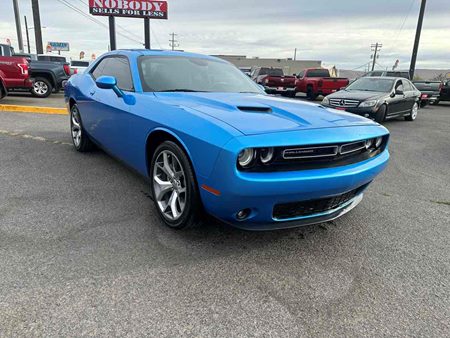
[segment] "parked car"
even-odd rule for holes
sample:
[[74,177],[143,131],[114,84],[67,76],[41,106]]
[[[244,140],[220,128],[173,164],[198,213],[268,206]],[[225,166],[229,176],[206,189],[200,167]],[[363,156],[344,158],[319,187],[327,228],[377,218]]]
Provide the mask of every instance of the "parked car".
[[29,90],[33,87],[33,83],[30,78],[29,68],[29,64],[25,57],[20,57],[0,56],[0,97],[2,98],[7,95],[8,92],[19,89],[24,90]]
[[349,79],[347,78],[330,77],[330,73],[328,69],[318,68],[311,69],[307,69],[298,74],[295,86],[296,93],[300,92],[302,93],[306,93],[308,100],[315,100],[320,95],[325,96],[335,92],[349,84]]
[[253,230],[277,229],[324,222],[337,218],[351,210],[360,202],[367,187],[386,166],[389,158],[387,129],[374,122],[359,116],[297,101],[269,96],[237,68],[224,60],[208,56],[181,52],[146,50],[122,50],[108,53],[94,61],[85,73],[71,76],[65,90],[65,97],[70,116],[71,135],[75,149],[81,152],[89,151],[95,144],[121,160],[149,179],[156,210],[166,225],[178,229],[194,224],[202,210],[237,227]]
[[409,71],[405,70],[393,71],[382,71],[378,70],[376,71],[372,71],[367,73],[362,76],[365,77],[390,77],[401,78],[405,78],[410,80],[410,75]]
[[442,87],[442,81],[413,81],[414,86],[421,92],[420,105],[422,108],[428,104],[434,105],[439,103],[440,92]]
[[251,75],[252,79],[257,83],[264,86],[266,93],[271,94],[280,94],[286,96],[295,96],[295,83],[296,79],[295,76],[285,76],[283,70],[280,68],[276,68],[258,67],[253,70]]
[[450,80],[445,80],[440,92],[439,100],[434,103],[437,104],[441,101],[450,101]]
[[[27,57],[29,68],[28,72],[33,83],[31,89],[19,87],[11,90],[20,91],[29,90],[35,96],[41,98],[47,98],[53,91],[57,92],[62,89],[70,76],[70,65],[67,63],[63,63],[55,61],[34,60],[32,56]],[[7,55],[14,55],[14,51],[9,45],[0,45]]]
[[239,68],[242,72],[248,76],[251,76],[252,68],[253,67],[239,67]]
[[89,61],[81,60],[72,60],[70,63],[71,74],[83,73],[88,67],[89,67],[90,63]]
[[355,81],[346,88],[323,99],[322,105],[349,112],[371,118],[380,123],[390,118],[403,117],[408,121],[414,121],[417,117],[419,108],[420,92],[408,79],[402,78],[376,77],[364,77]]

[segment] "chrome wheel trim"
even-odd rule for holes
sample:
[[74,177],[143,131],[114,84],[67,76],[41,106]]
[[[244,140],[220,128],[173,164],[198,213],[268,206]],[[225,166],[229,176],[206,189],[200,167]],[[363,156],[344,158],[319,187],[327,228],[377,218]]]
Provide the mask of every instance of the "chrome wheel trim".
[[411,116],[413,120],[415,120],[418,114],[418,104],[416,103],[415,102],[411,112]]
[[77,148],[79,147],[81,143],[82,131],[79,113],[76,107],[71,108],[71,125],[72,139],[74,144]]
[[181,217],[185,209],[187,200],[186,177],[182,166],[179,160],[174,153],[168,150],[163,150],[158,156],[154,164],[153,175],[153,179],[154,197],[161,212],[165,218],[171,221],[176,221]]
[[48,87],[46,83],[42,81],[36,81],[33,86],[35,93],[40,94],[38,95],[43,95],[47,93],[48,89]]

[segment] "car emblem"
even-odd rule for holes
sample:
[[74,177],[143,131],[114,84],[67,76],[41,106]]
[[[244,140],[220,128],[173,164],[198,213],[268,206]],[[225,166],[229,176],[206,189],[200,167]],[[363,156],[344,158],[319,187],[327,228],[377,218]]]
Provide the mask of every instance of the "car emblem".
[[345,101],[346,100],[342,99],[339,104],[341,105],[339,106],[345,106]]

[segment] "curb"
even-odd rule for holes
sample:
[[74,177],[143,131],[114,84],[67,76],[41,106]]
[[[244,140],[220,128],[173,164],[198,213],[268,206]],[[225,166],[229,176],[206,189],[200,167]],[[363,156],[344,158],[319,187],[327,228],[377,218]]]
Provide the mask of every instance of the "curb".
[[35,106],[30,106],[8,105],[4,105],[0,104],[0,112],[8,112],[31,113],[43,114],[56,115],[67,115],[68,113],[66,108],[43,107]]

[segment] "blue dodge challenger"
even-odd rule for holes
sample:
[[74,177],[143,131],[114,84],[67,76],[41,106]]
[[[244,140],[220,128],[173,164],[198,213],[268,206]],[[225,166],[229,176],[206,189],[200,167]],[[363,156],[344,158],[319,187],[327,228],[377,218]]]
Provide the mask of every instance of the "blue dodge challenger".
[[368,119],[315,104],[269,96],[238,69],[229,63],[217,58],[189,53],[147,50],[122,50],[108,53],[99,58],[82,74],[71,76],[65,90],[66,103],[70,114],[71,137],[77,151],[86,152],[96,145],[127,164],[149,179],[156,209],[167,226],[178,229],[195,224],[198,216],[204,211],[221,220],[240,228],[252,230],[266,230],[293,227],[329,221],[345,214],[359,204],[366,188],[387,165],[389,158],[388,147],[389,133],[385,128]]

